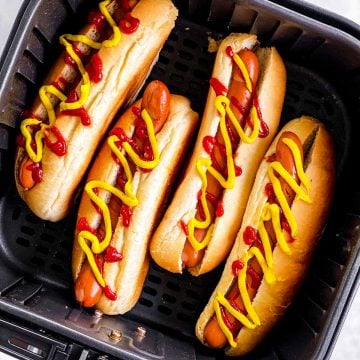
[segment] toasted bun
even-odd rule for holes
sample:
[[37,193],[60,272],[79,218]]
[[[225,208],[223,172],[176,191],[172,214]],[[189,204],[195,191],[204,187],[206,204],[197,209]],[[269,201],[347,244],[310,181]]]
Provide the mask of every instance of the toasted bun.
[[46,147],[44,147],[42,162],[43,181],[37,184],[30,190],[24,190],[18,181],[19,163],[24,155],[24,149],[19,149],[17,156],[15,175],[17,187],[20,195],[37,216],[46,220],[57,221],[65,217],[71,207],[75,192],[101,139],[109,126],[114,116],[121,106],[125,105],[136,96],[141,86],[147,77],[163,45],[174,26],[178,12],[170,0],[141,0],[132,11],[132,15],[140,20],[140,24],[137,30],[129,35],[123,34],[118,46],[111,48],[102,47],[98,53],[103,65],[103,79],[98,83],[92,85],[89,97],[84,107],[91,118],[91,126],[83,126],[78,117],[62,115],[58,116],[54,125],[60,130],[68,144],[67,153],[63,156],[57,156]]
[[[260,72],[257,91],[260,106],[263,117],[269,128],[269,136],[257,140],[251,144],[240,142],[234,157],[235,163],[242,167],[242,175],[236,178],[234,187],[224,191],[223,200],[224,215],[216,218],[210,242],[200,265],[188,270],[194,275],[200,275],[213,269],[225,259],[229,252],[238,231],[258,165],[277,130],[285,94],[286,78],[286,72],[283,62],[275,48],[264,48],[256,51],[260,64]],[[180,219],[188,220],[195,216],[198,199],[197,195],[202,183],[196,169],[196,163],[199,158],[209,158],[203,147],[202,142],[205,135],[215,135],[219,125],[220,116],[213,103],[217,94],[210,88],[203,118],[194,151],[184,178],[151,241],[150,248],[151,255],[157,264],[167,270],[176,273],[182,273],[182,254],[187,237],[179,225]],[[232,59],[226,55],[225,49],[230,45],[235,53],[244,48],[254,49],[257,45],[257,40],[254,35],[240,34],[232,34],[223,40],[218,50],[212,76],[216,78],[227,87],[230,83],[232,74]]]
[[[273,261],[274,273],[277,280],[274,285],[268,285],[263,279],[252,304],[261,321],[261,325],[252,330],[242,327],[236,339],[238,345],[233,348],[226,348],[226,354],[233,356],[238,356],[247,353],[260,343],[274,325],[285,312],[287,308],[292,301],[305,275],[317,242],[323,231],[328,213],[335,185],[335,153],[332,139],[322,123],[312,118],[302,117],[291,121],[285,125],[268,150],[266,155],[274,154],[277,141],[283,131],[291,131],[297,134],[301,140],[305,149],[311,145],[304,164],[306,174],[311,182],[311,204],[295,199],[290,209],[295,217],[298,227],[297,239],[291,243],[292,256],[286,255],[277,244],[273,251]],[[204,343],[204,329],[214,313],[214,300],[217,293],[227,294],[235,278],[232,272],[232,263],[238,259],[242,259],[250,247],[243,242],[243,233],[247,225],[257,228],[263,207],[267,198],[262,190],[269,181],[267,174],[268,163],[265,159],[259,168],[243,219],[243,223],[227,261],[221,278],[208,303],[198,319],[196,326],[196,336]]]
[[[116,227],[110,244],[123,254],[123,258],[120,262],[104,264],[103,275],[105,281],[117,295],[117,301],[112,301],[103,295],[96,307],[106,314],[121,314],[130,310],[135,304],[140,294],[149,265],[148,244],[153,228],[162,212],[162,208],[165,197],[173,181],[181,159],[188,147],[190,138],[196,128],[198,121],[198,114],[191,110],[189,100],[181,96],[171,94],[170,111],[169,116],[163,127],[156,136],[160,153],[160,164],[150,172],[136,171],[134,175],[133,190],[140,203],[133,208],[133,213],[129,227],[124,227],[120,218]],[[88,180],[101,180],[111,184],[115,183],[118,167],[112,158],[111,152],[107,146],[103,146],[89,174]],[[84,194],[79,207],[78,218],[85,217],[91,227],[97,228],[101,219],[88,196]],[[74,241],[72,269],[74,280],[78,275],[85,257],[85,256],[77,240]],[[128,121],[131,113],[131,107],[124,114],[115,126],[123,128],[126,133],[130,135],[133,130]]]

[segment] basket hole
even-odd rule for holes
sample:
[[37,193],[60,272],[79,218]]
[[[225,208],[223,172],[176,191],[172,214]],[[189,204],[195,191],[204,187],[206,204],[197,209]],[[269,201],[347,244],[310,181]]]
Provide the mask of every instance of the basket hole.
[[304,86],[303,84],[293,80],[289,80],[288,83],[288,87],[298,91],[304,91]]
[[181,76],[177,74],[173,73],[170,76],[170,80],[174,81],[175,82],[180,82],[184,81],[184,77]]
[[56,239],[52,236],[48,234],[44,233],[40,235],[40,237],[42,241],[44,241],[48,243],[52,243],[51,244],[56,242]]
[[192,312],[196,310],[196,307],[191,303],[185,301],[184,300],[181,304],[183,308],[187,310]]
[[198,300],[200,299],[199,293],[191,290],[186,290],[186,292],[187,296],[193,299]]
[[204,80],[207,81],[209,77],[207,72],[202,71],[197,69],[196,68],[193,72],[194,76],[198,79]]
[[174,42],[178,41],[179,37],[175,32],[172,32],[169,36],[168,40],[169,39],[171,41],[176,41]]
[[167,65],[170,61],[167,57],[163,56],[159,56],[159,62],[165,65]]
[[52,42],[51,41],[42,31],[39,27],[34,27],[33,32],[33,33],[37,38],[43,45],[43,47],[49,47],[53,46]]
[[182,72],[184,72],[188,71],[188,66],[184,64],[179,62],[175,62],[174,65],[174,67],[178,70]]
[[170,315],[172,314],[172,310],[169,308],[165,306],[161,305],[158,306],[158,311],[163,314],[166,315]]
[[62,253],[57,252],[54,257],[56,257],[54,258],[61,261],[65,261],[68,257],[68,256]]
[[176,317],[177,317],[178,320],[185,322],[192,322],[194,320],[193,317],[186,314],[179,312],[181,313],[178,313]]
[[188,60],[189,61],[193,59],[193,54],[189,53],[191,52],[183,51],[179,51],[179,57],[185,60]]
[[212,63],[207,59],[203,58],[199,58],[198,60],[198,64],[200,67],[204,67],[208,68],[212,66]]
[[140,298],[139,301],[140,304],[144,306],[149,308],[153,306],[153,305],[152,301],[149,300],[144,298]]
[[29,247],[30,245],[29,239],[28,241],[27,239],[20,237],[19,236],[16,240],[16,243],[21,246],[25,247]]
[[288,91],[287,97],[287,101],[292,103],[296,103],[299,102],[300,98],[300,96],[296,94],[289,92]]
[[156,284],[160,284],[161,282],[161,278],[158,277],[150,274],[148,277],[148,280],[151,282]]
[[174,52],[174,48],[173,46],[169,44],[165,44],[163,48],[163,50],[169,53],[173,53]]
[[319,105],[316,102],[308,100],[305,100],[304,103],[305,107],[308,108],[312,112],[317,110]]
[[64,241],[60,242],[59,246],[63,249],[67,250],[69,246],[69,245],[68,241]]
[[41,245],[37,245],[39,246],[36,246],[36,251],[45,255],[49,254],[50,250],[49,252],[49,249]]
[[46,229],[50,230],[51,231],[52,231],[57,234],[59,233],[58,224],[56,223],[47,222],[46,225]]
[[180,288],[179,284],[171,282],[169,282],[166,284],[167,288],[169,288],[171,290],[178,292],[180,292],[181,288]]
[[148,294],[152,296],[156,296],[157,294],[157,293],[156,289],[146,286],[145,286],[143,290],[144,292],[144,293]]
[[51,269],[58,273],[63,273],[65,272],[64,268],[61,265],[54,263],[52,264],[51,265]]
[[16,207],[15,208],[12,215],[12,220],[16,221],[17,220],[20,218],[21,212],[21,208],[18,206]]
[[202,86],[201,84],[196,82],[190,81],[189,84],[190,89],[196,91],[202,91]]
[[25,220],[32,224],[38,224],[40,223],[40,219],[35,216],[36,215],[31,214],[27,214],[25,218],[27,219]]
[[34,67],[36,63],[40,65],[44,65],[44,62],[34,53],[28,48],[24,50],[24,56],[29,59],[33,64],[34,62]]
[[163,300],[163,301],[171,303],[176,303],[176,298],[174,296],[167,294],[163,294],[162,298]]
[[323,94],[319,91],[315,89],[308,89],[308,92],[311,97],[316,97],[314,98],[321,99],[323,96]]
[[154,79],[156,79],[160,77],[161,76],[165,76],[165,74],[166,74],[164,69],[159,66],[155,66],[157,67],[154,67],[152,76],[153,76]]
[[35,234],[35,230],[34,229],[27,226],[22,226],[21,228],[21,232],[27,235],[33,236]]
[[157,272],[160,273],[164,273],[167,271],[165,270],[154,263],[152,263],[152,269]]
[[291,118],[296,116],[297,112],[296,108],[295,107],[288,104],[284,104],[283,113],[284,113],[286,118]]
[[32,257],[34,258],[31,258],[30,262],[35,265],[38,266],[44,267],[43,266],[45,265],[45,261],[41,258],[37,257]]
[[194,49],[198,46],[197,43],[189,39],[184,39],[183,44],[186,48],[187,47],[191,49]]

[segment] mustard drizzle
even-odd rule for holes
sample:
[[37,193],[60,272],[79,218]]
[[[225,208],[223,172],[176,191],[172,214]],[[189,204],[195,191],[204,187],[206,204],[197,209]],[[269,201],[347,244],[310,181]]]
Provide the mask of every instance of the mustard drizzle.
[[273,269],[273,259],[270,239],[265,227],[264,223],[271,220],[275,233],[276,240],[281,250],[288,255],[291,256],[291,250],[285,238],[284,232],[281,226],[280,215],[280,211],[284,212],[285,217],[289,224],[291,231],[291,236],[296,239],[298,229],[296,221],[283,192],[278,177],[274,175],[275,170],[293,190],[296,194],[296,199],[311,203],[310,193],[311,189],[311,182],[304,172],[300,150],[295,142],[287,137],[282,140],[289,148],[295,161],[295,166],[300,182],[300,186],[280,163],[281,162],[275,161],[269,164],[268,175],[273,186],[274,192],[279,204],[267,202],[264,207],[259,221],[258,230],[262,244],[264,249],[265,257],[259,249],[255,246],[250,247],[243,260],[244,266],[239,272],[237,282],[244,306],[247,312],[247,316],[234,309],[229,302],[221,292],[217,292],[214,302],[214,309],[219,325],[226,337],[231,347],[236,347],[237,344],[230,330],[226,325],[221,314],[220,305],[224,306],[242,325],[250,329],[254,329],[261,324],[259,317],[252,305],[247,288],[246,280],[248,264],[249,260],[255,257],[261,267],[266,283],[272,285],[277,281]]
[[[206,198],[207,181],[206,172],[209,172],[220,184],[225,189],[230,189],[234,187],[236,177],[232,146],[229,134],[226,125],[226,115],[233,125],[241,140],[247,143],[252,143],[258,138],[260,129],[260,121],[255,106],[252,106],[250,112],[250,118],[253,124],[253,128],[250,134],[241,127],[235,115],[230,107],[230,100],[227,96],[219,95],[215,99],[214,104],[220,116],[219,127],[224,140],[227,166],[227,178],[224,178],[222,174],[212,166],[212,160],[204,157],[197,160],[196,167],[197,171],[202,181],[200,201],[205,215],[205,219],[201,221],[192,216],[188,223],[188,240],[196,252],[206,248],[210,240],[213,227],[211,223],[211,217]],[[252,94],[253,88],[250,76],[244,63],[238,55],[234,53],[233,58],[240,70],[244,78],[248,91]],[[195,228],[202,229],[208,229],[204,239],[200,243],[195,236]]]
[[[64,46],[66,51],[76,64],[81,75],[82,79],[82,83],[80,87],[80,95],[77,101],[69,103],[66,102],[67,96],[64,94],[53,85],[43,85],[39,91],[39,96],[42,103],[46,110],[48,118],[48,124],[43,124],[40,120],[33,118],[24,119],[21,124],[20,129],[25,139],[25,149],[29,157],[33,162],[37,163],[41,161],[43,153],[43,139],[48,128],[52,126],[56,120],[55,110],[53,105],[49,98],[49,93],[60,100],[60,110],[77,109],[83,106],[86,102],[90,93],[91,85],[89,75],[79,56],[75,52],[72,47],[71,41],[81,42],[96,50],[102,47],[114,47],[118,45],[121,39],[121,33],[119,28],[107,9],[111,0],[106,0],[99,3],[99,8],[102,13],[113,30],[113,34],[112,38],[100,42],[96,42],[84,35],[77,35],[65,34],[60,37],[60,43]],[[36,151],[33,150],[32,143],[32,132],[28,126],[40,125],[40,129],[36,132],[35,137]]]
[[105,282],[97,265],[95,259],[94,254],[99,254],[106,250],[110,243],[112,237],[113,231],[112,227],[109,207],[101,197],[95,193],[95,189],[101,189],[108,192],[117,197],[125,204],[132,207],[138,205],[139,201],[134,193],[132,188],[133,176],[126,155],[140,168],[151,169],[155,168],[160,163],[160,154],[156,138],[152,120],[145,108],[141,113],[142,118],[145,122],[149,138],[151,148],[154,155],[154,159],[149,161],[144,160],[139,157],[132,148],[130,144],[126,141],[122,143],[122,152],[116,144],[121,139],[116,135],[108,136],[107,143],[111,150],[119,160],[124,170],[127,180],[124,187],[124,192],[109,184],[103,181],[97,180],[91,180],[85,186],[85,192],[94,203],[101,209],[103,216],[105,231],[104,239],[100,240],[96,235],[87,230],[83,230],[78,233],[77,239],[88,260],[90,266],[97,281],[101,287],[106,287]]

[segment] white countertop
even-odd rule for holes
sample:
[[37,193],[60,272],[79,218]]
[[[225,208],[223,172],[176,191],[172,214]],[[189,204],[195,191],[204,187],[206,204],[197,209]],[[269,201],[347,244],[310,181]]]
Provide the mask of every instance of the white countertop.
[[[351,306],[343,327],[337,341],[330,360],[354,360],[360,359],[360,291],[358,291]],[[360,24],[360,0],[308,0],[307,2],[312,3],[346,17],[359,24]],[[0,54],[1,54],[10,30],[12,22],[13,23],[18,10],[23,0],[0,0]]]

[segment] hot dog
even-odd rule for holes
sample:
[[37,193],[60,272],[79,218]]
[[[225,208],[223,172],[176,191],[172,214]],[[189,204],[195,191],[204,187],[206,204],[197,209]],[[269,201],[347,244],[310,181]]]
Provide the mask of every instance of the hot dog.
[[135,97],[151,69],[162,47],[174,25],[177,14],[177,10],[170,0],[153,1],[149,0],[132,1],[108,0],[99,2],[99,9],[89,15],[89,23],[77,35],[65,34],[60,37],[60,42],[65,48],[64,53],[54,66],[39,91],[39,95],[20,126],[21,133],[17,140],[17,146],[15,169],[15,179],[19,194],[36,215],[45,220],[58,221],[67,215],[71,207],[75,192],[101,139],[119,108],[131,102]]
[[259,168],[249,199],[241,227],[218,284],[196,324],[196,334],[202,343],[210,347],[219,348],[227,346],[226,353],[233,356],[246,354],[262,341],[292,301],[305,275],[317,242],[325,225],[335,185],[335,156],[333,140],[323,124],[312,118],[303,116],[287,123],[275,138]]
[[146,87],[142,100],[138,101],[121,116],[100,151],[90,171],[80,204],[77,221],[73,251],[72,268],[75,285],[75,297],[80,304],[86,307],[95,307],[107,314],[121,314],[131,309],[139,297],[149,264],[148,245],[152,230],[159,218],[165,197],[175,176],[176,170],[180,169],[179,163],[187,148],[191,136],[197,126],[198,116],[190,107],[189,101],[182,96],[170,94],[166,86],[159,81],[153,81]]
[[258,48],[258,42],[255,35],[241,34],[231,34],[222,41],[217,52],[205,110],[195,148],[183,180],[178,188],[174,197],[150,243],[151,256],[158,265],[172,272],[181,273],[185,267],[194,275],[200,275],[213,269],[226,258],[240,226],[248,195],[258,166],[278,127],[284,99],[286,80],[286,71],[280,55],[274,48]]

